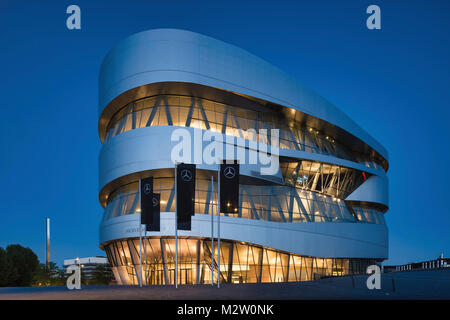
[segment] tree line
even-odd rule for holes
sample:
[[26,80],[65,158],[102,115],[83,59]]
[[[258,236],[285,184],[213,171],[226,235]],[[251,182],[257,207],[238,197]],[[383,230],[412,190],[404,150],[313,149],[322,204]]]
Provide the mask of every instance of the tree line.
[[[0,287],[45,286],[65,286],[68,275],[53,262],[50,262],[48,266],[40,263],[38,257],[30,248],[26,248],[18,244],[14,244],[6,246],[6,250],[0,247]],[[95,269],[90,279],[84,276],[82,271],[82,285],[101,284],[109,284],[113,277],[110,271],[104,265],[98,265]]]

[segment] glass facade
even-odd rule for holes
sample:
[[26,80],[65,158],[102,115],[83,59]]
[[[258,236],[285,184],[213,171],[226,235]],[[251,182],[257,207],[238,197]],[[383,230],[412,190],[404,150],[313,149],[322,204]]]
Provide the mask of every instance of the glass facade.
[[[370,214],[365,212],[369,209],[357,208],[353,212],[343,200],[303,189],[286,186],[268,186],[240,185],[240,198],[239,211],[231,216],[242,218],[288,223],[305,222],[356,222],[384,224],[383,213],[371,209]],[[103,220],[107,220],[118,216],[140,213],[138,190],[138,181],[121,187],[111,194],[106,205]],[[211,191],[211,181],[205,178],[198,177],[196,180],[195,209],[196,214],[211,214],[211,201],[217,198],[217,183],[214,187],[214,195]],[[161,212],[175,212],[175,202],[174,198],[175,192],[173,177],[154,177],[154,193],[161,193]],[[229,215],[222,212],[221,215]]]
[[385,223],[384,214],[380,211],[373,208],[360,207],[354,206],[349,207],[349,208],[354,214],[356,218],[360,221],[364,221],[368,223],[380,224],[385,225]]
[[354,191],[358,187],[371,176],[371,174],[348,168],[335,165],[303,160],[279,163],[286,185],[318,192],[342,199],[344,199]]
[[[329,136],[323,135],[319,131],[288,119],[280,113],[270,112],[260,112],[234,106],[227,105],[206,99],[186,96],[170,95],[159,95],[146,98],[130,103],[121,109],[112,117],[107,128],[106,141],[124,132],[138,128],[149,126],[181,126],[198,128],[218,132],[229,135],[270,144],[270,139],[265,135],[259,135],[259,129],[280,129],[280,148],[298,150],[314,153],[326,154],[364,164],[368,167],[382,169],[382,165],[370,156],[352,151]],[[254,135],[248,132],[249,129],[254,129],[257,133]]]
[[[376,263],[371,259],[350,259],[310,257],[293,254],[241,242],[221,240],[220,255],[220,275],[222,283],[249,283],[272,282],[308,281],[328,277],[365,273],[367,266]],[[217,282],[218,270],[218,246],[216,240],[214,244],[214,259],[211,265],[211,239],[178,239],[178,278],[180,284],[206,284],[211,283],[212,268],[214,272],[214,281]],[[144,252],[143,257],[142,268],[149,285],[175,284],[175,238],[148,238],[143,242],[142,251],[146,250],[147,268],[145,269]],[[139,266],[139,239],[129,239],[125,240],[119,240],[105,244],[104,248],[115,273],[117,280],[124,284],[138,284]]]

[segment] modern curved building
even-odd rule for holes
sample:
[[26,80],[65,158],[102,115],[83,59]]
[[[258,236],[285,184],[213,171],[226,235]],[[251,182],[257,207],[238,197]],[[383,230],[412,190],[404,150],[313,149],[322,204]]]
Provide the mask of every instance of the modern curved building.
[[[173,131],[183,127],[193,135],[192,163],[197,163],[195,209],[191,231],[179,231],[179,280],[181,284],[211,283],[211,264],[217,277],[218,251],[215,243],[213,265],[211,259],[211,213],[216,206],[218,165],[204,163],[196,157],[205,147],[195,143],[195,138],[210,130],[224,138],[224,147],[231,147],[247,156],[256,150],[253,145],[279,148],[279,168],[275,174],[261,175],[262,164],[242,164],[240,168],[239,208],[236,214],[221,214],[220,223],[221,249],[220,254],[220,276],[222,282],[235,283],[303,281],[329,276],[365,273],[367,266],[388,259],[388,233],[384,215],[388,209],[388,152],[373,138],[347,116],[326,100],[283,72],[259,58],[232,45],[192,32],[169,29],[158,29],[135,34],[122,41],[106,55],[101,67],[99,82],[99,135],[103,144],[99,158],[99,200],[105,211],[100,228],[100,247],[105,250],[118,283],[138,285],[140,217],[138,180],[142,178],[154,177],[154,191],[161,194],[161,232],[146,232],[147,268],[145,273],[149,284],[174,284],[175,256],[175,212],[174,163],[170,155],[177,142],[172,139]],[[260,134],[261,129],[279,129],[279,146],[272,146],[271,140]],[[211,189],[211,176],[215,185]]]

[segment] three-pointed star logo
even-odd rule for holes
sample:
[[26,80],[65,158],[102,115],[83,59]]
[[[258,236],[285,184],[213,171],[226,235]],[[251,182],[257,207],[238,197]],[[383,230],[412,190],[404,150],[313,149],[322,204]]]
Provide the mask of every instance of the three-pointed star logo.
[[149,184],[145,184],[144,187],[144,193],[145,195],[149,195],[152,191],[151,185]]
[[233,167],[229,166],[224,169],[224,176],[229,179],[231,179],[235,177],[236,173],[235,169]]
[[192,173],[191,171],[187,169],[183,169],[181,172],[181,177],[183,181],[188,182],[192,180]]

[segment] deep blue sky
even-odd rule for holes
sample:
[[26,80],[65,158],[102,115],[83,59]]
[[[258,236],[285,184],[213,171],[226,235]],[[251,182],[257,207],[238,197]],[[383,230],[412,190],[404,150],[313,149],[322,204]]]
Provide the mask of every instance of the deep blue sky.
[[[183,0],[161,1],[88,1],[72,0],[18,1],[0,0],[0,103],[1,107],[0,126],[0,246],[19,243],[34,250],[41,260],[45,261],[44,218],[48,215],[52,220],[52,259],[61,265],[63,259],[104,254],[98,247],[98,227],[103,212],[98,200],[98,156],[101,145],[97,133],[98,70],[103,57],[118,41],[136,32],[154,28],[181,28],[205,34],[248,50],[291,74],[338,106],[383,145],[389,151],[390,209],[386,216],[389,228],[390,258],[387,263],[402,263],[436,257],[442,251],[450,257],[449,153],[450,49],[450,2],[446,1],[235,1],[207,1]],[[365,10],[370,3],[380,5],[382,14],[382,31],[369,31],[365,25]],[[71,4],[80,5],[82,13],[82,31],[66,30],[66,7]]]

